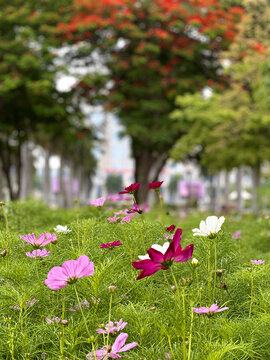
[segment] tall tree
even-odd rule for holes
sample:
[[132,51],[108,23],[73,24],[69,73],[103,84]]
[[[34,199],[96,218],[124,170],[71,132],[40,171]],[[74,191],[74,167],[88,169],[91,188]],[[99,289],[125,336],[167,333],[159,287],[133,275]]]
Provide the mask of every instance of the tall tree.
[[83,58],[85,65],[89,67],[89,72],[79,84],[82,95],[87,97],[93,103],[103,103],[108,111],[114,108],[124,125],[126,133],[131,137],[133,155],[135,159],[135,180],[142,184],[140,201],[146,198],[149,180],[156,180],[168,157],[169,150],[184,131],[177,121],[172,120],[169,116],[174,107],[174,99],[176,94],[195,91],[201,88],[210,80],[218,86],[223,86],[227,79],[219,74],[218,53],[231,43],[236,33],[236,24],[244,11],[239,7],[223,8],[218,0],[150,0],[78,0],[74,1],[71,9],[73,16],[69,23],[61,22],[58,27],[64,41],[77,44],[69,54],[72,59]]

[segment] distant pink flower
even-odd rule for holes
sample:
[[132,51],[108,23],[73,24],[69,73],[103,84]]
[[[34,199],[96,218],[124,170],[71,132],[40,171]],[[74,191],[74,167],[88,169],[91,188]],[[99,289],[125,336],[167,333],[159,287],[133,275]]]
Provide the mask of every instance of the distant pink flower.
[[107,219],[110,223],[114,223],[120,221],[120,220],[121,219],[116,216],[112,217],[108,217]]
[[169,353],[165,353],[165,358],[167,359],[171,359],[171,357]]
[[135,202],[132,207],[127,211],[128,214],[132,214],[136,213],[141,214],[143,212]]
[[266,234],[270,237],[270,233]]
[[149,184],[149,189],[159,190],[159,189],[161,186],[163,182],[164,181],[159,181],[155,182],[156,181],[152,182]]
[[220,312],[230,309],[227,307],[219,308],[217,304],[217,303],[210,305],[210,308],[205,307],[197,308],[193,308],[193,312],[195,313],[202,314],[207,314],[211,315],[211,314]]
[[241,239],[242,233],[242,232],[243,231],[240,230],[236,231],[236,232],[232,234],[232,238],[235,239]]
[[45,285],[46,285],[53,290],[57,290],[68,285],[68,284],[72,284],[76,282],[78,278],[94,275],[94,264],[89,259],[86,255],[82,255],[77,260],[73,260],[65,261],[62,265],[62,267],[56,266],[52,268],[49,272],[45,281]]
[[123,319],[120,319],[119,322],[115,322],[114,324],[111,320],[109,324],[106,324],[105,329],[98,328],[97,330],[98,334],[108,334],[108,331],[110,334],[114,334],[124,329],[127,324],[127,322],[123,322]]
[[116,241],[109,243],[102,243],[100,247],[101,248],[111,248],[116,247],[122,245],[123,245],[120,241],[119,239],[118,241]]
[[175,230],[176,226],[172,224],[173,225],[169,225],[171,226],[165,228],[166,231],[169,232],[173,232]]
[[[40,301],[39,300],[35,298],[31,299],[33,300],[28,300],[24,303],[26,304],[22,306],[23,310],[27,309],[31,307],[36,303]],[[17,305],[13,306],[10,306],[10,308],[16,310],[20,310],[20,307]]]
[[119,192],[119,194],[134,194],[136,190],[137,191],[140,187],[140,185],[137,181],[135,184],[131,184],[130,186],[126,187],[124,191]]
[[146,203],[144,203],[142,209],[145,213],[148,213],[150,210],[149,205]]
[[261,260],[251,260],[250,262],[253,264],[261,264],[265,263],[265,261],[260,259]]
[[111,292],[112,292],[116,291],[117,287],[113,285],[112,285],[108,287],[108,291]]
[[131,219],[131,218],[130,214],[129,216],[123,217],[121,220],[121,222],[128,222],[129,223]]
[[45,246],[52,241],[52,238],[50,237],[46,237],[46,234],[41,234],[36,240],[34,233],[24,236],[20,235],[20,238],[32,245],[35,249],[38,249]]
[[0,253],[1,257],[2,257],[6,256],[7,252],[7,249],[5,249]]
[[52,233],[54,234],[48,233],[44,234],[46,235],[47,239],[51,239],[51,243],[55,244],[56,242],[57,244],[57,238],[56,234]]
[[125,195],[120,199],[124,201],[128,201],[132,200],[132,197],[128,196],[129,195]]
[[33,250],[32,254],[31,252],[27,252],[26,255],[27,256],[33,258],[42,258],[46,257],[50,255],[50,250],[49,252],[44,248],[43,250],[37,249],[38,250]]
[[167,250],[164,254],[161,252],[153,248],[148,249],[147,253],[151,259],[147,259],[139,261],[132,262],[132,266],[137,269],[141,269],[142,271],[137,278],[137,280],[141,279],[145,277],[150,276],[157,272],[159,270],[168,270],[173,263],[174,262],[184,262],[188,261],[191,257],[193,252],[193,244],[188,245],[183,251],[180,244],[182,229],[177,229],[175,233],[174,237]]
[[90,205],[97,207],[102,207],[105,201],[105,199],[101,197],[102,198],[97,198],[97,199],[91,202],[90,201]]
[[169,240],[173,239],[174,234],[169,234],[165,233],[164,236],[165,239]]
[[[89,308],[90,304],[86,299],[84,300],[80,303],[82,309],[85,309]],[[74,311],[80,310],[80,306],[77,304],[73,307],[75,308],[70,308],[69,311],[76,312]]]
[[57,316],[56,318],[48,319],[50,318],[45,318],[45,320],[48,324],[52,324],[54,322],[59,323],[60,321],[60,320]]
[[121,196],[118,194],[108,194],[107,196],[107,200],[114,201],[116,201],[121,200]]
[[96,350],[95,352],[95,356],[93,352],[86,355],[87,360],[94,360],[96,355],[97,360],[107,360],[110,358],[116,359],[120,359],[121,357],[119,353],[127,351],[139,345],[135,342],[130,343],[126,345],[124,345],[127,339],[128,335],[127,333],[121,333],[116,339],[114,343],[111,347],[104,346],[101,350]]

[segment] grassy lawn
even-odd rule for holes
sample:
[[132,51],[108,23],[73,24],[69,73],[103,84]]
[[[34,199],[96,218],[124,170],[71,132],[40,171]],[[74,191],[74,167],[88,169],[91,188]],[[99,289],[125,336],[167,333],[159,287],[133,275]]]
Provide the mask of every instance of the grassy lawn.
[[[156,211],[133,216],[129,222],[111,223],[106,219],[113,216],[115,209],[108,210],[91,207],[71,210],[51,210],[42,204],[31,202],[16,203],[8,205],[8,229],[2,211],[0,221],[0,252],[7,248],[7,255],[0,257],[0,359],[44,359],[48,360],[65,359],[86,359],[86,355],[107,346],[112,346],[119,333],[128,333],[126,344],[136,342],[137,346],[127,351],[117,353],[124,359],[141,360],[163,360],[169,358],[177,360],[270,359],[270,235],[270,222],[268,218],[249,215],[241,217],[228,216],[214,239],[193,235],[192,228],[198,228],[201,220],[205,220],[208,214],[194,214],[181,221],[177,215],[162,214]],[[151,276],[136,280],[140,272],[133,267],[131,263],[139,260],[138,255],[144,255],[153,244],[163,245],[165,229],[172,224],[182,229],[181,244],[183,249],[190,244],[194,243],[194,251],[191,259],[182,263],[175,262],[167,271],[161,269]],[[57,290],[50,289],[44,282],[50,270],[68,260],[76,260],[85,254],[94,265],[94,275],[80,278],[74,283]],[[71,232],[57,234],[58,240],[56,244],[49,243],[46,248],[51,254],[43,259],[26,257],[26,252],[33,252],[33,247],[18,236],[33,233],[37,236],[43,233],[54,233],[53,228],[58,224],[67,225]],[[116,334],[98,334],[96,329],[103,328],[110,321],[117,322],[121,319],[128,325]],[[217,302],[219,307],[229,307],[224,311],[210,315],[194,313],[192,308],[209,307]],[[101,249],[100,244],[119,241],[123,244],[112,249]],[[89,359],[105,359],[114,357],[108,348],[108,356],[89,355]],[[232,234],[238,230],[242,231],[241,239],[233,239]],[[263,259],[266,263],[257,265],[249,261]],[[192,263],[192,257],[200,262],[196,268]],[[111,286],[117,287],[112,293],[107,289]],[[59,322],[51,319],[59,318]],[[156,220],[160,215],[161,221]]]

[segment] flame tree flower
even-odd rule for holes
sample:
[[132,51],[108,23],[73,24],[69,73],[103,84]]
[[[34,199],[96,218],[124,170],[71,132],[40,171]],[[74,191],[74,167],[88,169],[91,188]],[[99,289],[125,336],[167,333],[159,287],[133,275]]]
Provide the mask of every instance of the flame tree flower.
[[151,259],[147,259],[139,261],[132,262],[132,266],[137,269],[141,269],[142,271],[137,278],[137,280],[141,279],[145,277],[150,276],[157,272],[159,270],[168,270],[173,263],[174,262],[184,262],[188,261],[191,257],[193,252],[193,244],[188,245],[183,251],[180,244],[182,229],[177,229],[175,233],[174,237],[168,248],[164,254],[161,252],[152,248],[148,249],[147,253]]
[[45,285],[47,285],[50,289],[54,290],[58,290],[68,285],[68,284],[72,284],[76,282],[78,278],[80,278],[88,276],[92,276],[94,273],[94,264],[89,259],[86,255],[82,255],[76,260],[70,260],[63,263],[61,267],[57,266],[53,267],[49,272],[45,281]]
[[209,239],[215,238],[216,234],[221,230],[221,227],[225,220],[225,219],[224,215],[219,218],[216,216],[208,216],[205,221],[201,221],[199,226],[199,230],[198,228],[193,229],[193,236],[201,236],[211,238]]

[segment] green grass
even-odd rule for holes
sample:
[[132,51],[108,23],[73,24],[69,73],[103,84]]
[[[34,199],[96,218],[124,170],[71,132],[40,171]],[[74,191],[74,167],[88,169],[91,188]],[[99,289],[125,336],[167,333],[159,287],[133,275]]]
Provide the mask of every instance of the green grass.
[[[216,239],[217,251],[217,269],[225,269],[221,277],[217,277],[214,291],[214,278],[211,274],[210,293],[208,289],[208,240],[193,236],[192,231],[208,215],[194,214],[181,221],[175,215],[162,215],[162,222],[156,221],[158,213],[152,212],[138,216],[126,224],[109,224],[106,217],[113,215],[113,210],[101,214],[94,208],[67,210],[51,210],[43,204],[31,201],[23,203],[13,203],[8,206],[9,232],[5,230],[5,220],[1,212],[0,235],[0,252],[8,247],[8,255],[0,259],[0,359],[45,359],[49,360],[64,359],[86,359],[86,354],[92,351],[92,344],[99,350],[104,344],[103,336],[97,334],[96,329],[108,322],[110,295],[112,299],[111,321],[118,321],[122,318],[129,323],[123,331],[129,334],[127,343],[137,341],[139,346],[122,354],[122,359],[143,360],[165,359],[165,353],[169,353],[172,359],[183,360],[183,332],[185,323],[186,360],[270,359],[270,236],[270,224],[268,219],[246,216],[242,218],[228,217]],[[131,262],[138,260],[138,255],[146,254],[147,249],[154,243],[164,244],[164,227],[173,223],[183,229],[182,248],[194,242],[194,257],[200,261],[196,271],[189,261],[185,263],[176,263],[167,271],[159,271],[151,277],[136,281],[139,271],[131,267]],[[44,285],[48,272],[54,266],[61,266],[64,261],[77,258],[85,253],[95,265],[94,276],[79,279],[76,284],[80,300],[88,300],[90,308],[83,310],[91,337],[89,337],[81,311],[72,312],[68,310],[77,304],[73,284],[55,292]],[[25,252],[32,251],[31,246],[18,237],[33,231],[36,235],[45,232],[52,232],[57,224],[66,225],[73,231],[68,234],[59,234],[57,244],[46,246],[52,255],[39,261],[26,257]],[[228,306],[229,310],[210,317],[192,313],[192,307],[209,306],[216,301],[221,306]],[[123,245],[112,250],[100,249],[100,243],[121,240]],[[68,325],[48,324],[44,319],[57,317],[68,320]],[[266,259],[265,264],[251,267],[250,259]],[[231,234],[242,229],[242,240],[233,240]],[[40,300],[27,309],[25,302],[34,298]],[[182,279],[192,278],[191,286],[181,286]],[[108,290],[109,285],[115,285],[117,289],[112,295]],[[211,273],[214,268],[213,243],[212,239],[212,252]],[[179,290],[173,292],[174,276]],[[101,299],[98,304],[92,301],[92,297]],[[111,336],[108,344],[113,343],[115,337]],[[183,295],[186,312],[183,314]],[[21,310],[10,308],[17,305]]]

